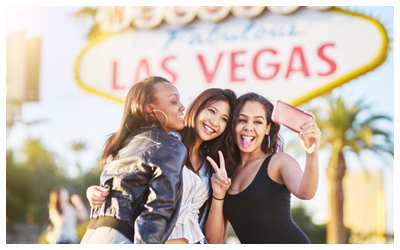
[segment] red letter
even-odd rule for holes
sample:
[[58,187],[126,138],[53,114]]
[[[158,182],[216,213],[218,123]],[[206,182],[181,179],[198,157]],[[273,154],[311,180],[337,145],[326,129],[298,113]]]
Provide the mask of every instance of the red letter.
[[166,65],[167,61],[171,59],[175,59],[175,57],[173,56],[171,56],[166,58],[162,61],[162,65],[161,65],[163,70],[164,70],[171,75],[171,80],[170,80],[172,84],[175,84],[177,79],[176,74],[167,68]]
[[215,74],[221,59],[222,55],[222,53],[220,53],[215,67],[214,66],[214,70],[211,72],[208,71],[205,65],[205,63],[202,55],[197,55],[198,58],[207,82],[207,83],[211,83]]
[[[136,83],[143,79],[143,78],[150,77],[150,73],[148,63],[146,59],[142,59],[139,63],[136,73],[135,78],[135,83]],[[139,76],[140,70],[142,66],[145,67],[146,72],[146,76],[142,78],[139,78]]]
[[[301,47],[294,47],[292,53],[289,64],[288,70],[286,75],[285,78],[288,78],[289,74],[290,73],[294,71],[300,71],[304,73],[304,76],[309,77],[309,73],[308,70],[303,53],[303,52]],[[299,69],[293,69],[292,66],[293,59],[295,54],[299,54],[298,55],[300,58],[301,64],[301,68]]]
[[258,58],[262,52],[270,52],[275,55],[278,53],[275,50],[271,49],[263,49],[256,54],[253,60],[253,71],[256,77],[262,80],[268,80],[274,78],[278,72],[280,67],[280,64],[278,63],[268,63],[267,66],[271,66],[274,67],[275,71],[274,72],[271,76],[261,76],[258,71],[257,66],[258,62]]
[[335,62],[326,57],[323,53],[324,48],[328,46],[334,46],[336,45],[332,43],[328,43],[323,45],[318,49],[318,55],[320,58],[328,63],[330,67],[330,70],[328,72],[324,73],[318,73],[319,76],[326,76],[331,74],[335,72],[336,68],[337,67]]
[[112,81],[112,89],[115,90],[121,89],[125,89],[125,86],[118,86],[117,81],[117,63],[115,60],[113,63]]
[[239,51],[235,52],[232,52],[231,55],[231,72],[230,77],[231,75],[231,81],[234,82],[242,82],[246,80],[243,78],[238,78],[235,76],[235,72],[236,68],[245,66],[243,65],[245,64],[237,64],[235,60],[237,54],[242,54],[247,52],[245,51]]

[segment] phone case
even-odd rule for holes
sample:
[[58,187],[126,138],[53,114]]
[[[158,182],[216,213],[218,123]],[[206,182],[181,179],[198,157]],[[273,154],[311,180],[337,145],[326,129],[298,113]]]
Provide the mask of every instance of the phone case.
[[274,108],[271,116],[272,120],[276,123],[281,124],[296,132],[300,132],[301,131],[300,127],[304,124],[308,122],[313,120],[313,117],[294,107],[279,100],[278,100]]

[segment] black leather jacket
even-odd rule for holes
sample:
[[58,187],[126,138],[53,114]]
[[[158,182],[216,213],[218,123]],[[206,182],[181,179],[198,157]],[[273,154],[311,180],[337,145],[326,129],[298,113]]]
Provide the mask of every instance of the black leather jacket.
[[165,132],[159,123],[155,122],[152,126],[142,127],[133,133],[136,135],[129,139],[126,146],[120,150],[114,159],[107,162],[100,177],[101,185],[110,187],[110,192],[101,208],[92,208],[90,215],[91,219],[88,228],[96,228],[100,226],[108,226],[116,229],[132,240],[134,244],[143,243],[164,243],[170,235],[178,217],[182,191],[181,173],[186,157],[186,149],[179,139]]

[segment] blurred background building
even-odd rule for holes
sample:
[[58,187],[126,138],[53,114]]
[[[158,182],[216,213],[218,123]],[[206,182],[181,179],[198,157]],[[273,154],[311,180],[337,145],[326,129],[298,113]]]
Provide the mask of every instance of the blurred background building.
[[392,236],[386,235],[385,224],[385,195],[384,191],[382,170],[377,169],[367,171],[359,170],[351,170],[347,172],[343,181],[345,197],[345,203],[344,207],[345,215],[344,220],[345,226],[351,230],[351,233],[349,243],[360,243],[365,244],[374,243],[383,244],[394,240]]
[[41,42],[41,38],[34,38],[26,39],[24,31],[8,32],[6,38],[6,121],[7,129],[13,125],[15,120],[20,120],[21,116],[21,107],[24,102],[35,102],[39,101],[39,82],[40,62]]

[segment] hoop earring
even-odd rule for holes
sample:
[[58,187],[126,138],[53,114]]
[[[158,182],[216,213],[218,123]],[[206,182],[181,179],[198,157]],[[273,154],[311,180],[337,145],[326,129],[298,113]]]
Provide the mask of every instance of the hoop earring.
[[[166,114],[162,111],[160,110],[155,110],[155,109],[152,111],[158,111],[162,113],[163,113],[164,117],[165,115],[166,121],[166,122],[164,126],[162,127],[166,127],[166,126],[168,123],[168,118]],[[158,119],[156,112],[155,114],[157,119]]]
[[264,135],[269,139],[267,140],[263,140],[262,147],[266,146],[264,145],[267,144],[267,151],[269,149],[270,145],[270,136],[268,135]]

